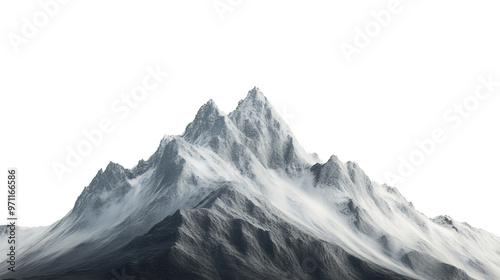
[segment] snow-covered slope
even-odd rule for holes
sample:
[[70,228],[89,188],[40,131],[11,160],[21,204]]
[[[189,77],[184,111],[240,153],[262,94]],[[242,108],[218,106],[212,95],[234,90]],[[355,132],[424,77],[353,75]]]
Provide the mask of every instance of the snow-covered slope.
[[[334,155],[325,163],[319,163],[302,148],[291,131],[259,89],[253,88],[232,113],[225,115],[212,100],[201,107],[193,122],[188,125],[182,136],[165,136],[155,153],[147,160],[142,160],[130,170],[114,163],[99,171],[77,200],[73,209],[59,221],[48,227],[19,230],[23,241],[18,248],[19,261],[16,277],[55,279],[112,279],[111,271],[123,268],[137,279],[500,279],[500,238],[443,216],[430,219],[419,212],[394,188],[373,182],[355,162],[343,163]],[[0,263],[1,278],[11,277],[6,271],[6,263]],[[0,233],[0,243],[5,244],[6,233]],[[2,254],[8,249],[2,246]]]

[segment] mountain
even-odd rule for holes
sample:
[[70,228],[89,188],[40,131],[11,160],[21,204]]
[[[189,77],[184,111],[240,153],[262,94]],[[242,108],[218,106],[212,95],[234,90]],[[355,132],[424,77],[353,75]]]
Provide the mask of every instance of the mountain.
[[[164,137],[153,155],[130,169],[111,162],[104,170],[100,170],[78,198],[72,210],[60,220],[47,227],[19,229],[18,261],[15,273],[7,272],[7,262],[0,263],[1,279],[288,279],[500,279],[500,238],[487,232],[456,221],[446,215],[430,219],[415,209],[395,188],[371,181],[356,162],[343,163],[335,155],[323,163],[303,149],[285,122],[258,88],[253,88],[228,116],[211,100],[202,106],[182,135]],[[0,232],[1,244],[7,244],[7,231]],[[0,253],[7,255],[7,247],[2,245]]]

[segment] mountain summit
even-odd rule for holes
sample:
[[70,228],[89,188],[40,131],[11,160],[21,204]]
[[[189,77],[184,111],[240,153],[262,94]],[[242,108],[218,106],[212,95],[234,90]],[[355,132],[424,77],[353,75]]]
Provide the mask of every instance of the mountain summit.
[[[237,108],[226,116],[211,99],[201,107],[181,136],[164,136],[154,154],[131,169],[112,163],[100,170],[78,198],[72,210],[58,222],[46,227],[18,229],[23,242],[18,245],[16,253],[20,261],[16,267],[16,278],[28,279],[252,279],[500,279],[500,238],[443,215],[431,220],[418,211],[394,188],[373,182],[354,161],[345,163],[334,155],[325,163],[319,163],[301,147],[290,129],[259,89],[255,87],[238,104]],[[0,265],[1,279],[13,276],[7,272],[7,263],[3,261]],[[0,242],[7,244],[8,233],[0,232]],[[9,248],[1,246],[4,257]]]

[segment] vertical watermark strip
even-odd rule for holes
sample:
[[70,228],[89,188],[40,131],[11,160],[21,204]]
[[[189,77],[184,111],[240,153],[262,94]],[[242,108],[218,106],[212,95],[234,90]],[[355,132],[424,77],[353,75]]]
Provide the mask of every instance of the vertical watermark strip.
[[8,270],[15,273],[16,261],[16,233],[17,211],[18,210],[17,206],[18,178],[18,173],[17,168],[8,168],[7,183],[8,188],[7,203],[7,230],[8,236],[7,240],[8,246],[7,262],[9,265]]

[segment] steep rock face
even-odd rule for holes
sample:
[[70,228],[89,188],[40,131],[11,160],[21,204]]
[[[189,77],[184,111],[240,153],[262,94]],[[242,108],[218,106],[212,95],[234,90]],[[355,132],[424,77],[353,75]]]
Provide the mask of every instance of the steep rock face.
[[315,182],[317,186],[331,186],[337,188],[335,189],[344,190],[343,187],[352,184],[347,169],[341,161],[335,156],[333,156],[324,164],[317,163],[310,168],[315,178]]
[[244,141],[245,146],[249,147],[264,166],[273,169],[282,169],[291,174],[301,171],[314,161],[302,148],[298,143],[290,129],[258,88],[255,88],[250,91],[245,99],[240,101],[236,109],[228,115],[233,122],[246,137]]
[[[238,136],[229,134],[231,124],[230,121],[224,113],[220,111],[214,102],[211,100],[200,108],[193,122],[188,125],[183,136],[187,141],[199,145],[204,145],[211,142],[215,138],[219,137],[223,139],[235,141],[234,137]],[[232,139],[226,139],[229,137]]]
[[162,156],[164,152],[166,145],[170,143],[171,141],[175,139],[175,136],[164,136],[155,152],[149,159],[145,161],[145,160],[141,159],[138,163],[131,171],[133,175],[134,178],[142,175],[149,170],[150,170],[155,167],[159,160]]
[[209,148],[226,161],[231,162],[242,174],[251,178],[255,178],[256,174],[255,168],[258,163],[253,153],[246,146],[241,144],[245,137],[228,117],[222,112],[218,108],[214,102],[211,100],[201,107],[196,116],[195,120],[186,127],[183,137],[186,141],[195,145]]
[[124,168],[120,165],[112,162],[110,162],[104,171],[100,170],[91,182],[89,186],[86,187],[76,202],[72,212],[76,215],[80,215],[88,213],[98,213],[102,208],[111,203],[119,202],[131,188],[131,186],[128,181],[133,175],[132,173]]
[[435,223],[444,227],[452,229],[458,232],[459,230],[456,224],[458,223],[451,218],[452,217],[446,216],[442,216],[442,215],[432,219]]

